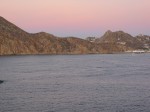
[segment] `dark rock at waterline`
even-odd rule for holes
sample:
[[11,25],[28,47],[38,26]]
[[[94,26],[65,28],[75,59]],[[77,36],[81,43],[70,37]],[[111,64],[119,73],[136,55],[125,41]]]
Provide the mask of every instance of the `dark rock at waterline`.
[[4,82],[5,81],[0,80],[0,84]]

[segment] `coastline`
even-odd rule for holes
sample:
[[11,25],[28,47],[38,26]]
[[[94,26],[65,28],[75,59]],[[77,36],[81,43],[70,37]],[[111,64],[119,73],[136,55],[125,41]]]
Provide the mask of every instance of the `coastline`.
[[46,53],[32,54],[33,53],[29,54],[0,54],[0,57],[5,56],[33,56],[36,55],[34,56],[40,55],[38,56],[43,55],[51,55],[49,56],[54,55],[94,55],[98,54],[96,55],[110,54],[150,54],[150,52],[112,52],[108,53],[53,53],[55,54],[51,53]]

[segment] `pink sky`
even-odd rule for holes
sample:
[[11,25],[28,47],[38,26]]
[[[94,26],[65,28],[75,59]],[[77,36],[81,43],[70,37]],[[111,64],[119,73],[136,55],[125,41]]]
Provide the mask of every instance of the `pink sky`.
[[110,30],[114,31],[118,30],[122,30],[129,33],[133,35],[144,34],[150,35],[150,0],[0,0],[0,15],[25,30],[32,33],[43,31],[59,36],[75,36],[79,37],[84,38],[88,36],[94,36],[98,37],[102,35],[106,30]]

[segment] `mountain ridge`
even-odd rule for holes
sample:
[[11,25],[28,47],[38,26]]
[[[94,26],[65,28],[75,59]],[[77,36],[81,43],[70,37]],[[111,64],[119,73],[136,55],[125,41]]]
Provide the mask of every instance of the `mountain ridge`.
[[30,54],[79,54],[96,53],[100,53],[99,48],[96,48],[93,44],[86,40],[72,37],[65,38],[61,38],[54,36],[54,35],[43,32],[41,32],[33,34],[26,32],[12,23],[8,21],[1,17],[0,20],[0,55],[11,55]]
[[[117,32],[108,31],[100,38],[92,38],[92,42],[88,39],[83,39],[75,37],[66,37],[62,38],[45,32],[33,33],[28,33],[12,23],[8,21],[4,18],[0,16],[0,55],[11,55],[32,54],[90,54],[111,53],[117,53],[124,52],[128,50],[145,49],[149,49],[150,47],[150,40],[149,36],[144,36],[133,37],[129,34],[122,31],[115,31]],[[143,38],[145,38],[144,40],[143,42]]]

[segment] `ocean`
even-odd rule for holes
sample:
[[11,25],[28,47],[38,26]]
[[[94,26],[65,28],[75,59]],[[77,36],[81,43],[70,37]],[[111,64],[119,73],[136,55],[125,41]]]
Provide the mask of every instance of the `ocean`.
[[4,82],[0,84],[0,112],[150,112],[150,54],[99,54],[95,55],[91,54],[89,55],[37,55],[15,56],[0,56],[0,80],[3,80]]

